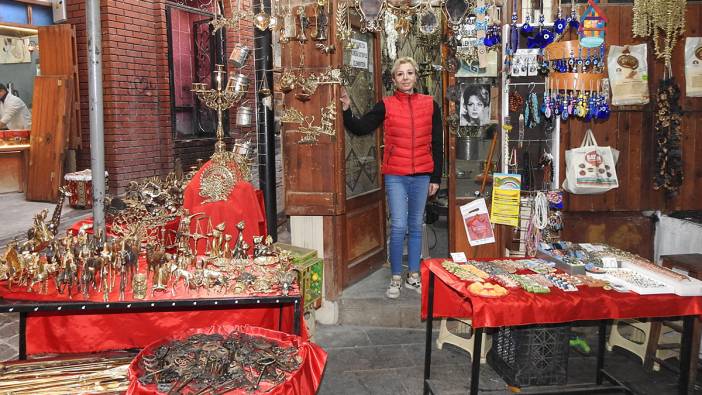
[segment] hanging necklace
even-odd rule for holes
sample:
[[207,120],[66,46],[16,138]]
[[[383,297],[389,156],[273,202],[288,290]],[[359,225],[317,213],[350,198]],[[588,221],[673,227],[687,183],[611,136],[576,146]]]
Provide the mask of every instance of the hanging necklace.
[[682,137],[681,127],[682,113],[679,102],[680,96],[680,91],[675,79],[671,77],[660,81],[657,97],[655,117],[656,157],[657,170],[654,175],[653,186],[655,190],[664,189],[668,197],[673,197],[678,193],[683,181],[682,147],[681,143]]
[[685,14],[686,0],[635,0],[633,7],[633,18],[632,31],[634,36],[647,37],[651,36],[654,46],[655,55],[659,59],[663,59],[667,67],[670,67],[672,53],[679,36],[685,33]]

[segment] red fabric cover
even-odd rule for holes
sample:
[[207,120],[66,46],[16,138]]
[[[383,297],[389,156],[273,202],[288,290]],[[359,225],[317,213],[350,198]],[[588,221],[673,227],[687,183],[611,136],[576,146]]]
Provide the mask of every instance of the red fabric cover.
[[[143,347],[171,333],[180,333],[189,328],[235,323],[248,324],[275,329],[279,326],[279,307],[246,308],[223,310],[166,312],[119,312],[72,315],[61,313],[36,313],[27,315],[27,354],[89,352]],[[209,161],[198,171],[184,191],[184,206],[192,213],[204,212],[210,217],[212,225],[226,222],[226,232],[237,236],[235,225],[243,219],[246,224],[244,236],[249,245],[253,245],[252,236],[266,234],[265,214],[262,193],[247,182],[238,182],[227,200],[203,204],[203,198],[199,196],[200,174],[210,163]],[[67,295],[58,295],[54,284],[50,282],[48,295],[24,292],[26,289],[7,290],[6,282],[0,285],[0,297],[13,300],[34,300],[43,301],[68,300]],[[207,290],[191,294],[183,292],[181,284],[175,296],[168,293],[158,293],[151,299],[160,300],[200,298],[207,297]],[[292,332],[294,306],[284,306],[282,331]],[[74,224],[70,230],[77,232],[81,225],[93,221],[85,220]],[[110,295],[110,300],[119,300],[118,284]],[[177,230],[179,219],[168,224],[165,228]],[[302,339],[307,339],[308,335],[301,316]],[[94,293],[89,300],[102,302],[102,295]],[[206,246],[204,240],[198,246],[198,253],[203,254]],[[216,294],[218,298],[236,295]],[[127,293],[125,300],[131,300],[131,293]],[[139,267],[146,268],[145,262],[140,262]],[[194,220],[191,229],[195,230]],[[232,236],[232,247],[235,240]],[[172,236],[173,232],[165,232]]]
[[422,283],[422,320],[427,318],[429,271],[435,274],[433,317],[450,317],[471,318],[473,327],[496,327],[567,322],[585,320],[618,319],[664,317],[691,315],[702,315],[702,297],[683,297],[672,294],[650,295],[639,295],[633,292],[606,291],[600,288],[580,287],[578,292],[565,292],[553,287],[549,294],[534,294],[518,289],[510,289],[507,296],[499,298],[486,298],[471,295],[468,291],[469,282],[462,280],[446,271],[440,264],[446,259],[431,259],[422,261],[421,269]]
[[[200,213],[205,213],[210,219],[212,226],[225,222],[225,233],[232,235],[230,247],[234,246],[238,232],[235,225],[241,221],[245,221],[244,238],[249,246],[253,246],[253,235],[266,235],[266,222],[265,211],[261,192],[256,190],[249,182],[239,181],[235,186],[229,196],[228,200],[207,203],[203,203],[204,198],[199,195],[201,175],[204,170],[212,164],[209,160],[194,176],[184,191],[184,200],[183,207],[189,210],[191,214]],[[197,254],[204,254],[207,240],[203,239],[197,245]],[[201,232],[207,232],[206,221],[200,224]],[[191,231],[196,231],[196,220],[191,222]]]
[[[311,343],[300,337],[257,327],[234,325],[222,325],[198,329],[191,329],[152,343],[139,353],[129,366],[130,385],[127,394],[132,395],[152,395],[160,394],[153,384],[146,386],[140,383],[137,379],[141,371],[138,362],[144,354],[148,353],[162,344],[172,340],[184,339],[194,334],[201,333],[211,334],[218,333],[225,336],[234,331],[255,335],[278,341],[284,346],[296,345],[299,349],[299,355],[304,359],[299,369],[293,373],[289,379],[266,393],[267,388],[263,387],[256,393],[300,395],[315,394],[320,384],[327,357],[327,353],[318,345]],[[242,390],[225,392],[228,394],[248,394],[252,393]]]
[[431,147],[432,135],[433,97],[416,93],[408,94],[396,90],[394,96],[388,96],[383,99],[385,107],[385,118],[383,128],[385,146],[382,167],[382,174],[399,175],[405,175],[419,173],[431,173],[434,169]]
[[[282,322],[280,318],[280,310],[277,306],[261,307],[250,307],[235,309],[197,310],[162,312],[142,312],[138,313],[121,311],[73,315],[67,312],[61,313],[29,313],[26,323],[27,354],[61,353],[83,353],[136,348],[142,348],[158,340],[173,334],[182,333],[192,328],[203,328],[220,325],[245,324],[276,330],[280,327],[281,331],[294,333],[293,322],[294,306],[289,305],[282,308]],[[301,339],[306,340],[309,336],[301,316]]]
[[[146,301],[153,300],[181,300],[205,298],[224,298],[266,296],[273,296],[280,295],[280,293],[256,293],[236,294],[230,291],[221,293],[217,287],[211,289],[203,288],[196,290],[186,289],[184,283],[180,281],[172,294],[170,285],[167,292],[148,293]],[[46,295],[41,293],[41,283],[34,284],[34,292],[29,292],[26,286],[15,285],[10,292],[7,281],[0,282],[0,297],[9,300],[36,301],[71,301],[66,292],[59,294],[56,287],[55,281],[52,277],[48,282]],[[116,278],[114,287],[108,296],[109,301],[119,301],[119,278]],[[92,302],[104,302],[103,295],[100,291],[92,291],[87,301]],[[130,287],[125,294],[124,302],[143,302],[144,300],[134,299]],[[146,273],[147,264],[144,256],[140,256],[138,265],[140,273]],[[299,285],[295,284],[289,292],[289,296],[296,296],[300,294]],[[76,293],[74,287],[73,300],[78,303],[84,300],[82,294]],[[148,290],[152,290],[153,274],[149,274],[147,282]]]

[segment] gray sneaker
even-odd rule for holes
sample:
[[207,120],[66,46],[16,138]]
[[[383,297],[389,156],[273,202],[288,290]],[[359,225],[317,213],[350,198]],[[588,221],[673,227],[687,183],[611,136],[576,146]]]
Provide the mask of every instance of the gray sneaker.
[[398,298],[400,296],[400,292],[401,284],[402,280],[400,275],[393,275],[390,282],[389,286],[386,292],[386,296],[389,298],[394,299]]
[[411,273],[409,273],[405,282],[405,288],[412,289],[421,294],[421,281],[419,275],[419,273],[415,272]]

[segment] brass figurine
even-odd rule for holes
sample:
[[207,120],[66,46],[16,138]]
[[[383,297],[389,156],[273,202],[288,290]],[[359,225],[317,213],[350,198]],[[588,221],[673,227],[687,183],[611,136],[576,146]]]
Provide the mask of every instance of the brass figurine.
[[132,286],[133,296],[136,299],[142,300],[146,298],[147,288],[147,275],[142,273],[137,273],[133,278]]

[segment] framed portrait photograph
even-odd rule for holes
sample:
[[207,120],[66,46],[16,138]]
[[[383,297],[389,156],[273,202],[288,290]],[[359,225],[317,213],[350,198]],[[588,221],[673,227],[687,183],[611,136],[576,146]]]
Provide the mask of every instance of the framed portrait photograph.
[[462,86],[460,106],[460,126],[484,126],[489,124],[491,119],[491,87],[487,84],[467,84]]

